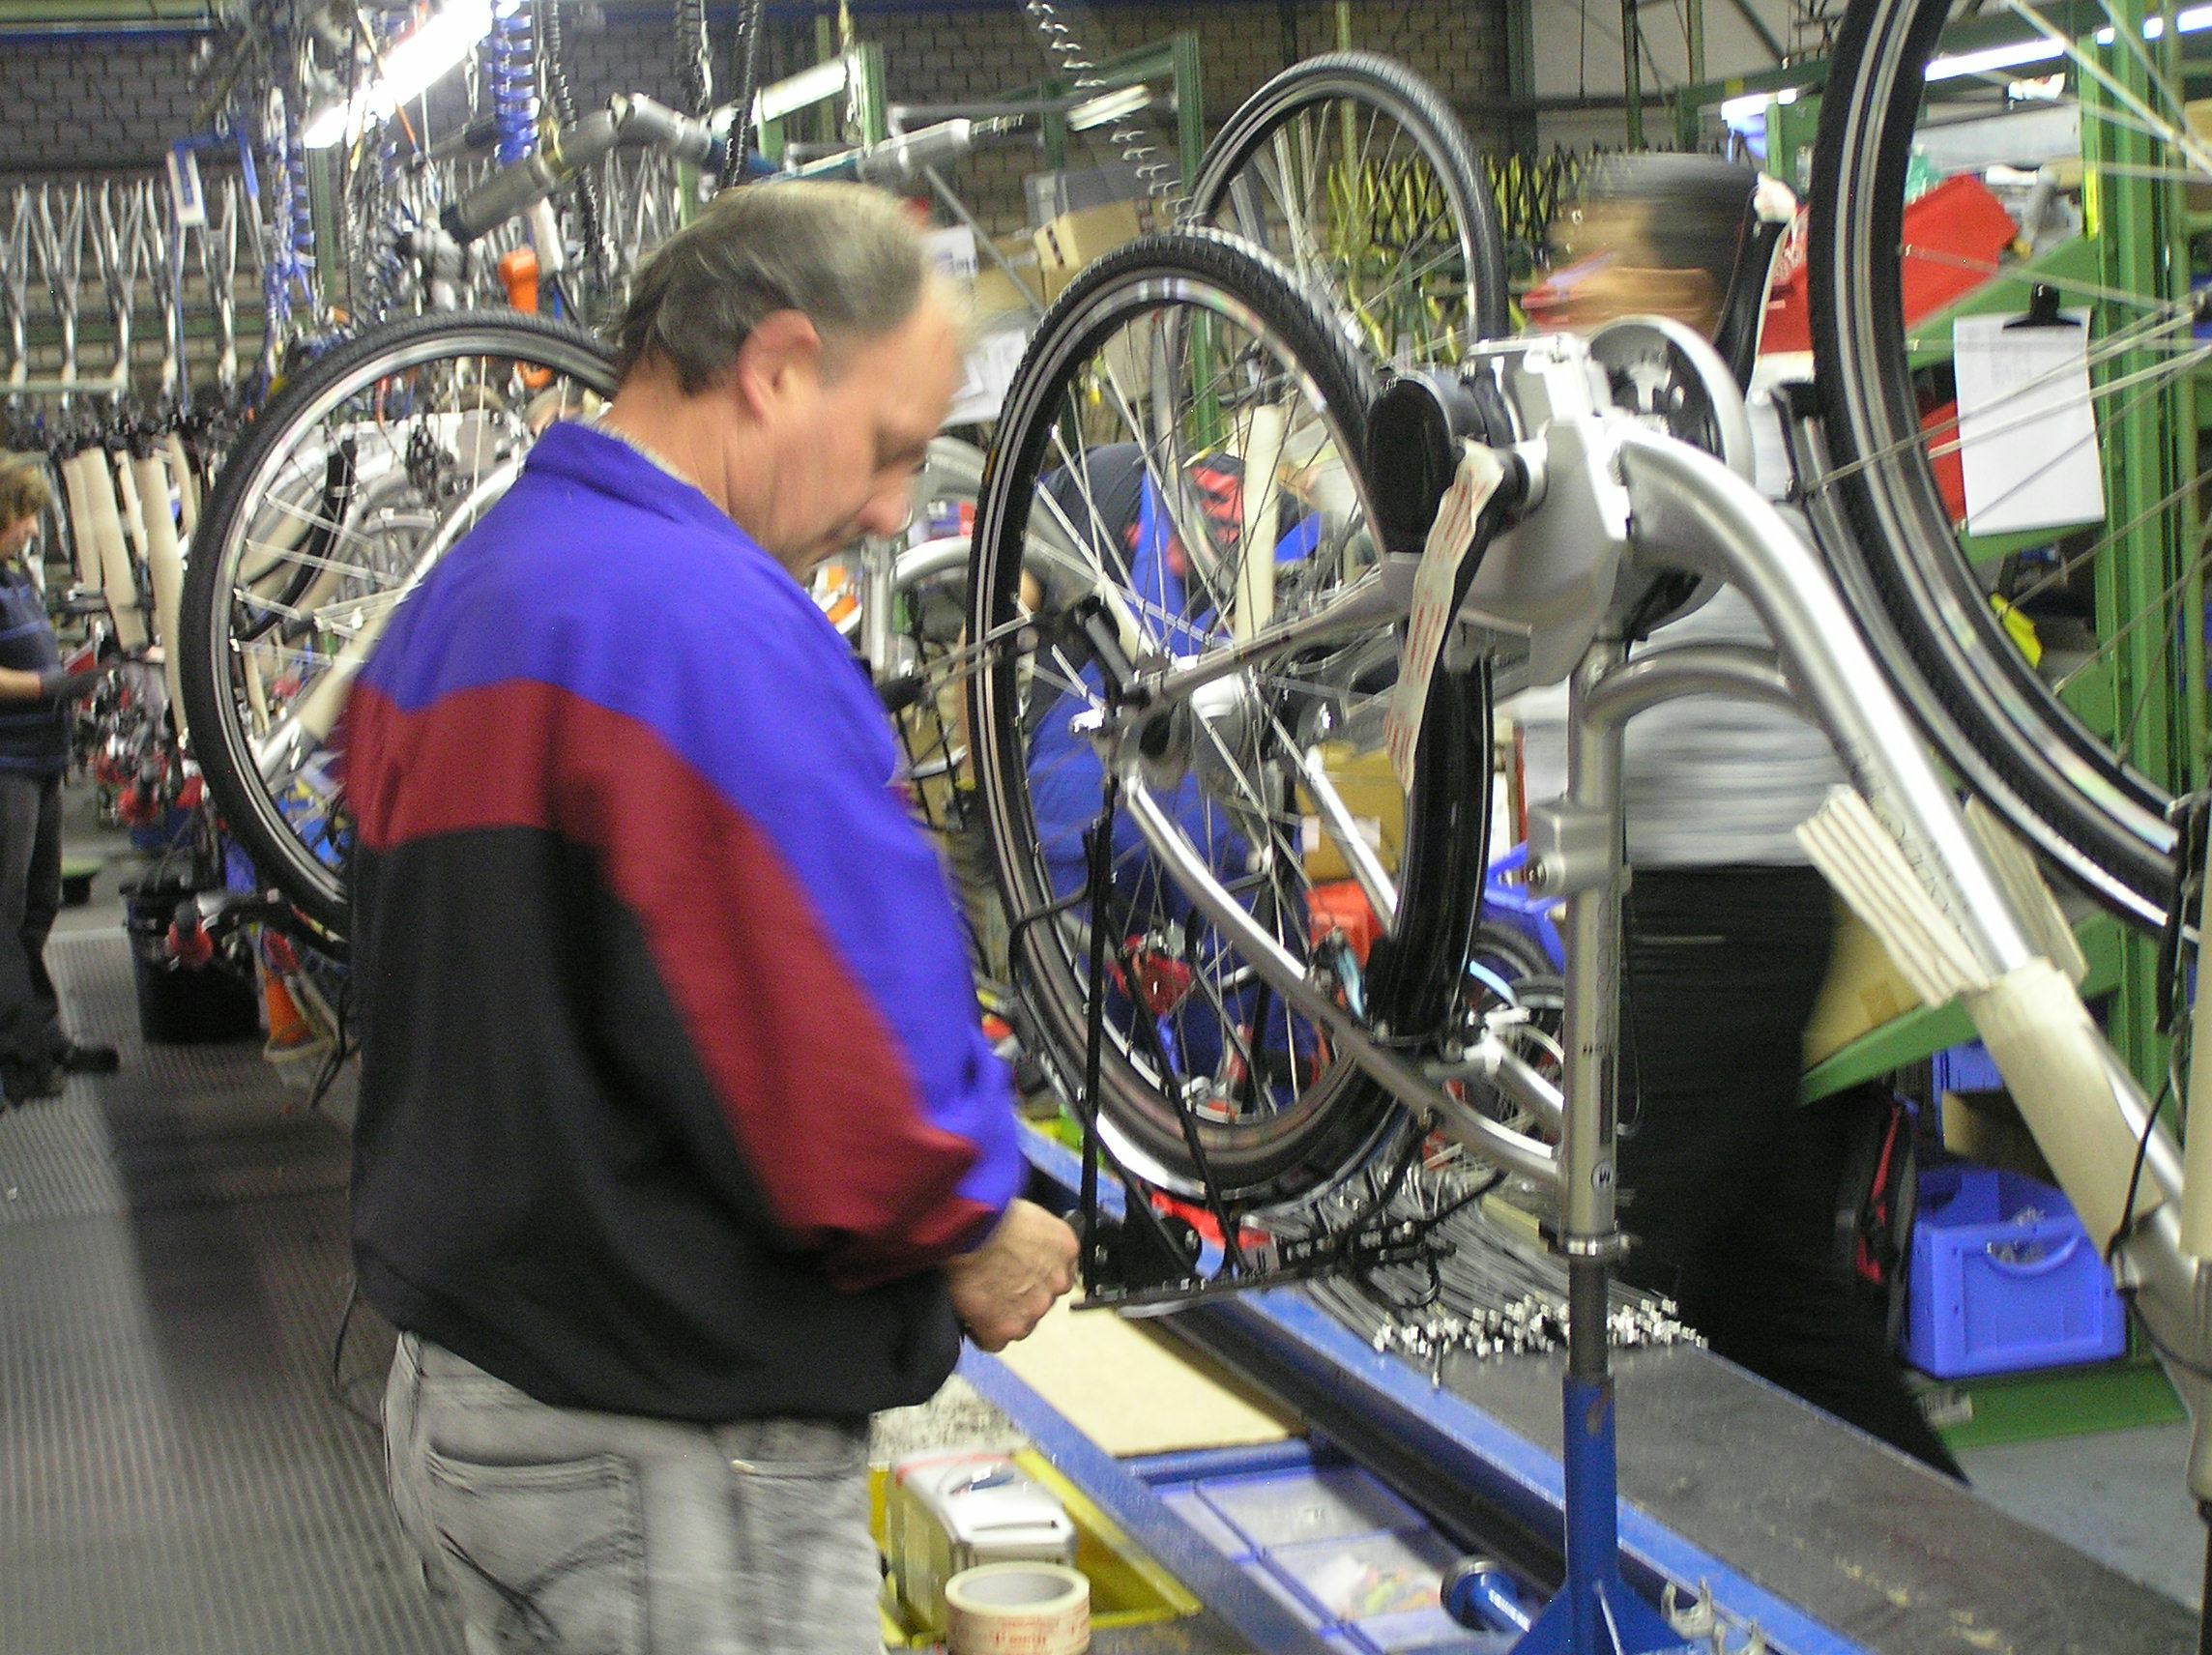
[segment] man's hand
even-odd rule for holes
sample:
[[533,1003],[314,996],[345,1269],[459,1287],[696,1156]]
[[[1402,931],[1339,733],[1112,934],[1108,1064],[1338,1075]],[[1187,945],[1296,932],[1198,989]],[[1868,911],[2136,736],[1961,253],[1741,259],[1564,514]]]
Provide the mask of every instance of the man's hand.
[[983,1245],[946,1263],[954,1309],[971,1339],[983,1350],[996,1352],[1032,1332],[1055,1301],[1072,1288],[1078,1252],[1077,1236],[1065,1222],[1028,1201],[1015,1200]]

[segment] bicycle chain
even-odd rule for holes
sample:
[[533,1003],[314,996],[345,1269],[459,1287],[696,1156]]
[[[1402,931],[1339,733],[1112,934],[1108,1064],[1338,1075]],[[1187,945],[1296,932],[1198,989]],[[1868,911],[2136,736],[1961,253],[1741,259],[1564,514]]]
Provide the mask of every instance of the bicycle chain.
[[[1052,0],[1025,0],[1024,10],[1041,34],[1047,53],[1058,61],[1062,73],[1079,92],[1102,92],[1110,89],[1096,72],[1096,62]],[[1125,118],[1115,123],[1110,135],[1124,160],[1131,166],[1149,195],[1172,210],[1182,204],[1181,182],[1177,165],[1162,158],[1148,130]]]

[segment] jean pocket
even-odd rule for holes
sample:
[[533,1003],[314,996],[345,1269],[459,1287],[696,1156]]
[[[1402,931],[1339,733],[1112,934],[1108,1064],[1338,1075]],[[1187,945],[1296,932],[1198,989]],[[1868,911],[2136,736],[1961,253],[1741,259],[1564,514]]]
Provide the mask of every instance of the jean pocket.
[[641,1655],[646,1646],[645,1568],[641,1500],[635,1469],[620,1456],[602,1454],[555,1463],[509,1465],[473,1462],[424,1448],[429,1518],[449,1578],[471,1622],[488,1632],[500,1650],[559,1652],[563,1655]]
[[816,1481],[835,1481],[862,1476],[867,1463],[868,1422],[781,1417],[740,1421],[715,1429],[716,1445],[740,1474]]

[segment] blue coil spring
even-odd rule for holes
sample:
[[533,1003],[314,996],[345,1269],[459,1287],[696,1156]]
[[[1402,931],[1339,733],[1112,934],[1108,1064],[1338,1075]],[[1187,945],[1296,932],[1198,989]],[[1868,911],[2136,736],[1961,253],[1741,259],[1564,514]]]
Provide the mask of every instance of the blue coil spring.
[[538,108],[532,0],[506,0],[495,9],[492,32],[487,43],[491,99],[498,136],[497,158],[503,166],[526,158],[536,146]]
[[292,242],[291,230],[293,180],[290,138],[292,124],[287,106],[282,120],[271,124],[263,136],[269,150],[267,171],[272,196],[270,205],[271,253],[263,271],[264,302],[270,334],[276,334],[290,318]]
[[297,101],[287,101],[285,139],[289,183],[289,221],[287,229],[292,264],[288,274],[301,282],[305,290],[314,261],[314,235],[306,149],[301,140],[303,122]]

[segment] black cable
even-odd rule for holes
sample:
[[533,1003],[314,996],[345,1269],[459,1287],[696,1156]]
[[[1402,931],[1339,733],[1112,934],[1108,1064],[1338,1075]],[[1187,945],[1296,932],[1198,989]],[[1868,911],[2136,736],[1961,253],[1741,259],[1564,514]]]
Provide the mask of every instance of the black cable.
[[[558,126],[564,133],[576,123],[576,109],[569,78],[563,15],[568,0],[548,0],[544,8],[544,61],[547,98]],[[584,169],[577,177],[578,224],[587,269],[597,278],[602,272],[605,251],[602,234],[603,216],[597,170],[594,167]]]
[[349,975],[339,986],[333,1008],[335,1024],[332,1050],[327,1056],[310,1089],[306,1109],[311,1114],[319,1110],[352,1052],[348,1030],[351,989],[351,979]]
[[2119,1222],[2103,1250],[2108,1265],[2111,1263],[2132,1227],[2135,1205],[2146,1160],[2148,1145],[2154,1135],[2158,1114],[2171,1091],[2170,1074],[2146,1112],[2145,1123],[2135,1154]]
[[335,1400],[349,1413],[367,1424],[381,1435],[383,1427],[379,1416],[354,1402],[342,1376],[342,1357],[353,1316],[360,1303],[358,1280],[349,1275],[346,1300],[339,1319],[333,1347],[330,1374],[330,1383]]
[[763,0],[742,0],[739,11],[736,39],[732,45],[739,73],[719,184],[724,189],[744,182],[748,133],[757,92],[764,8]]

